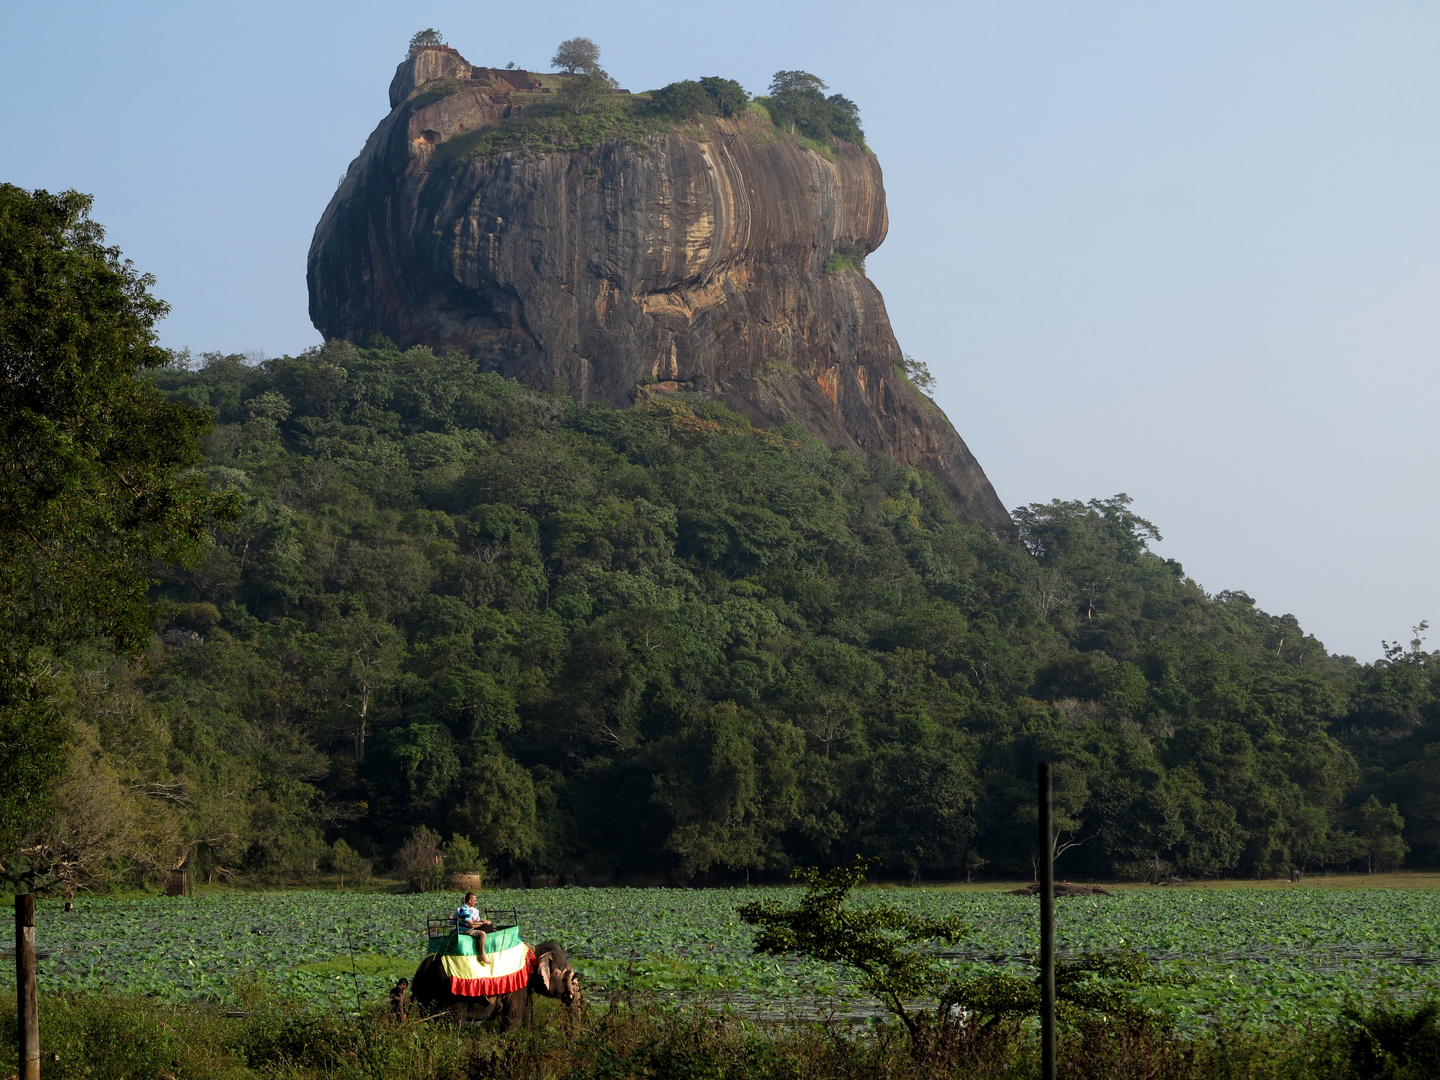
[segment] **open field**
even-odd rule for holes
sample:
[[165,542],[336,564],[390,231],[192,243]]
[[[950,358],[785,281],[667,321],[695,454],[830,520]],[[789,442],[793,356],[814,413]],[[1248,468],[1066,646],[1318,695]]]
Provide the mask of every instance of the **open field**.
[[[1242,1027],[1288,1026],[1338,1013],[1348,998],[1419,997],[1440,989],[1440,890],[1431,886],[1359,889],[1310,884],[1258,888],[1123,888],[1110,897],[1064,899],[1057,904],[1057,941],[1063,952],[1138,947],[1164,968],[1189,971],[1194,984],[1154,991],[1151,1003],[1172,1012],[1182,1028],[1196,1029],[1213,1022]],[[38,917],[42,988],[139,992],[168,1000],[228,1001],[246,982],[261,982],[300,998],[349,1009],[381,996],[398,975],[411,972],[423,951],[422,921],[453,903],[447,894],[410,896],[332,891],[255,892],[213,891],[188,899],[79,899],[71,914],[45,902]],[[635,988],[686,999],[709,998],[760,1016],[799,1014],[861,1017],[874,1012],[830,966],[753,956],[750,929],[735,916],[736,905],[757,898],[791,899],[792,890],[563,889],[486,893],[488,903],[518,907],[527,941],[554,937],[569,947],[592,994]],[[969,943],[944,956],[960,972],[1000,965],[1021,971],[1036,943],[1037,901],[983,888],[882,888],[861,891],[856,902],[879,898],[917,912],[959,914],[975,928]]]
[[[1307,876],[1295,884],[1284,878],[1232,878],[1189,881],[1180,885],[1133,883],[1116,884],[1102,883],[1103,887],[1124,891],[1151,890],[1170,892],[1192,889],[1211,890],[1261,889],[1267,890],[1320,889],[1440,889],[1440,870],[1407,870],[1370,874],[1330,874]],[[938,883],[924,887],[945,890],[991,892],[1003,892],[1027,886],[1031,882],[1018,880],[1004,882],[992,881],[972,883]],[[1063,875],[1057,875],[1057,880],[1064,880]]]

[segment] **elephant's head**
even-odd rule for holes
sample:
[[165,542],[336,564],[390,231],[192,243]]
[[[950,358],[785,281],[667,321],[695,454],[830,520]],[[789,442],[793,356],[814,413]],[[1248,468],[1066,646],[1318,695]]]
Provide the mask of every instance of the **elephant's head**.
[[553,998],[559,998],[564,1005],[571,1006],[584,1002],[578,979],[562,947],[552,941],[545,941],[536,950],[537,960],[532,986],[541,993]]

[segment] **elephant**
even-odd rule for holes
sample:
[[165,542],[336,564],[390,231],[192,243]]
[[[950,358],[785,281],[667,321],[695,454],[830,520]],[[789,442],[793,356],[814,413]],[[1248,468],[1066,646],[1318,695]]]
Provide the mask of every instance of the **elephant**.
[[468,997],[451,993],[448,977],[442,969],[439,956],[432,954],[422,960],[410,985],[410,997],[418,1005],[430,1011],[449,1010],[455,1023],[487,1020],[498,1016],[502,1029],[530,1023],[532,1018],[532,993],[537,992],[558,1000],[571,1009],[584,1002],[578,979],[563,948],[556,942],[547,940],[536,947],[534,961],[527,986],[511,992],[487,997]]

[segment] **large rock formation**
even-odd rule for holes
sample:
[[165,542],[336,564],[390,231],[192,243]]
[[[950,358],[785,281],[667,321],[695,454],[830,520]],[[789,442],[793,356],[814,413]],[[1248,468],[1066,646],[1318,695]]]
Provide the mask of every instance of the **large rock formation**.
[[897,373],[900,354],[879,292],[861,272],[824,266],[842,244],[873,252],[887,233],[882,173],[874,156],[852,144],[838,144],[825,156],[753,114],[569,152],[465,152],[477,138],[520,110],[544,110],[548,91],[526,73],[472,67],[453,49],[423,49],[400,66],[390,89],[391,109],[351,166],[315,231],[308,266],[311,317],[323,335],[362,341],[381,333],[400,344],[458,347],[492,369],[544,389],[560,384],[579,400],[602,398],[623,406],[657,393],[684,391],[717,398],[761,426],[796,421],[832,445],[883,452],[935,474],[961,515],[999,526],[1009,518],[982,470],[940,409]]

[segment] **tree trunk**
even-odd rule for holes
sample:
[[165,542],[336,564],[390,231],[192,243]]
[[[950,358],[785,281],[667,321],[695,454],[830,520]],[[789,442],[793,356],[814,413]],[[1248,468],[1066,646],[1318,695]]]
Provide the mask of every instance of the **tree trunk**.
[[1040,762],[1038,768],[1038,834],[1037,852],[1041,854],[1038,867],[1040,910],[1040,972],[1041,1080],[1056,1080],[1057,1071],[1055,954],[1054,939],[1054,872],[1053,859],[1050,855],[1050,841],[1054,837],[1051,766],[1049,762]]
[[361,706],[358,712],[358,725],[355,732],[355,761],[363,762],[365,753],[366,731],[368,715],[369,694],[368,689],[363,692]]
[[15,934],[16,956],[18,1073],[19,1080],[40,1080],[40,1060],[35,939],[35,894],[28,893],[15,896],[16,929]]

